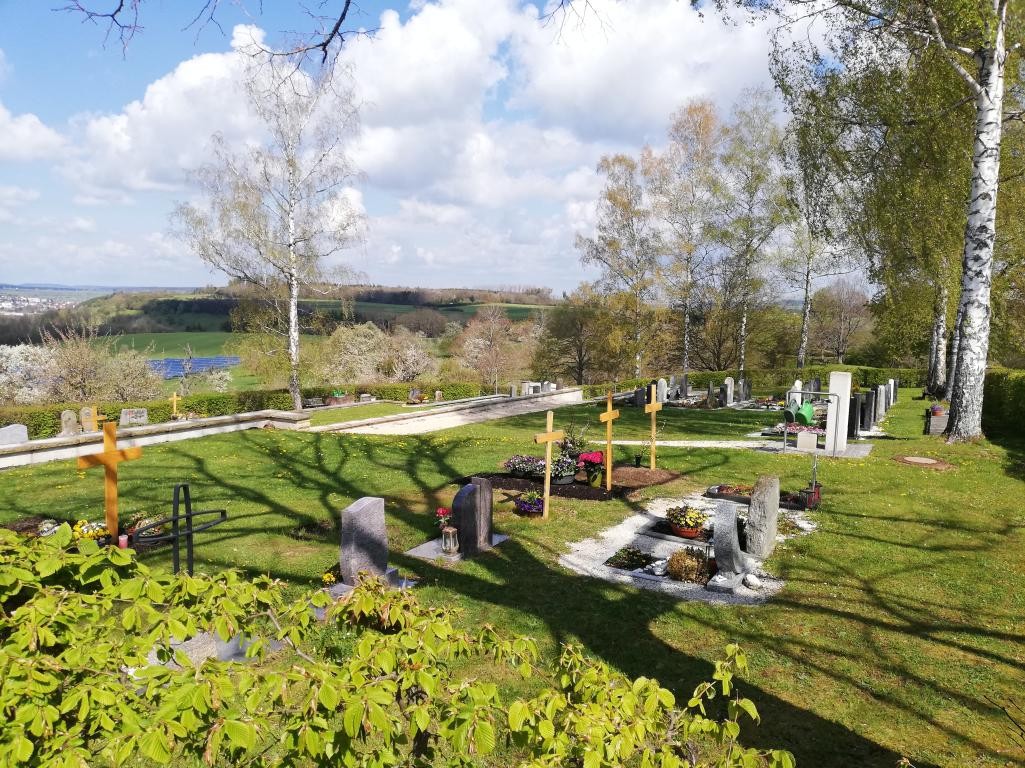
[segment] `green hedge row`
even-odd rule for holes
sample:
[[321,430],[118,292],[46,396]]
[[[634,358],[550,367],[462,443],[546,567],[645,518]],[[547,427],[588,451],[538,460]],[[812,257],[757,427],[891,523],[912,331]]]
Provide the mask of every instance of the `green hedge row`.
[[1025,426],[1025,370],[995,369],[987,372],[984,383],[983,420],[983,431],[987,434],[1020,434]]
[[[269,409],[292,410],[291,396],[284,390],[251,390],[223,393],[207,393],[191,395],[178,401],[179,412],[191,412],[203,416],[221,416]],[[326,397],[337,391],[359,394],[368,393],[380,399],[405,401],[411,389],[417,388],[433,397],[435,390],[442,390],[445,400],[450,400],[479,396],[481,392],[480,384],[465,382],[421,382],[423,383],[350,385],[308,388],[303,390],[304,397]],[[30,438],[37,439],[57,436],[61,429],[60,422],[61,412],[67,408],[78,412],[81,404],[59,403],[36,406],[17,406],[0,408],[0,427],[16,423],[26,424]],[[98,412],[112,420],[119,419],[121,408],[147,408],[150,424],[171,421],[172,407],[168,399],[125,403],[96,403]]]
[[[758,390],[775,389],[782,390],[790,387],[798,377],[806,384],[816,376],[822,379],[823,387],[828,386],[828,375],[835,370],[852,372],[852,381],[858,388],[884,383],[890,378],[899,379],[902,386],[911,387],[925,386],[927,373],[924,369],[892,368],[876,368],[864,366],[819,365],[807,366],[803,369],[792,368],[778,369],[751,369],[746,372],[752,383],[752,388]],[[617,391],[629,390],[650,383],[650,378],[628,379],[612,383],[584,385],[584,397],[598,397],[611,388]],[[689,382],[691,387],[701,389],[706,388],[710,382],[718,387],[728,376],[738,377],[737,371],[690,371]]]

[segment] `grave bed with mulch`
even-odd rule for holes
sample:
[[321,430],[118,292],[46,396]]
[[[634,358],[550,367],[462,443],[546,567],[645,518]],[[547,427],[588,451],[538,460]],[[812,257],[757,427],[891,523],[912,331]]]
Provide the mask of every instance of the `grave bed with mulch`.
[[[603,486],[595,487],[583,482],[561,485],[552,484],[550,488],[550,496],[583,500],[604,501],[621,497],[639,489],[666,484],[680,478],[680,473],[662,469],[649,469],[623,465],[613,467],[613,489],[608,493]],[[543,492],[543,481],[529,478],[516,477],[508,473],[482,473],[475,476],[489,479],[496,490]],[[468,483],[470,478],[463,478],[459,483]]]

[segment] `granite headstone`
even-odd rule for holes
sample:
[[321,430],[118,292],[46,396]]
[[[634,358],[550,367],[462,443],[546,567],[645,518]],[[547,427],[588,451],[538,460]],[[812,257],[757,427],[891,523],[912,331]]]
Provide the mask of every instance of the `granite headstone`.
[[62,411],[61,416],[61,428],[60,437],[68,437],[80,435],[82,431],[81,425],[79,424],[77,415],[73,410],[67,409]]
[[745,574],[753,570],[754,564],[749,556],[740,547],[737,523],[737,507],[733,502],[720,501],[716,508],[713,536],[713,543],[717,572],[705,586],[709,591],[732,593],[740,586]]
[[776,542],[780,495],[780,482],[777,476],[761,476],[755,484],[752,493],[746,529],[746,546],[748,554],[755,558],[764,559],[772,555]]
[[22,424],[12,424],[7,426],[0,428],[0,445],[5,445],[23,443],[28,441],[28,433],[27,426]]
[[362,497],[341,512],[341,544],[339,561],[343,584],[356,586],[359,574],[362,570],[373,576],[384,576],[387,571],[388,551],[385,521],[384,499],[379,497]]

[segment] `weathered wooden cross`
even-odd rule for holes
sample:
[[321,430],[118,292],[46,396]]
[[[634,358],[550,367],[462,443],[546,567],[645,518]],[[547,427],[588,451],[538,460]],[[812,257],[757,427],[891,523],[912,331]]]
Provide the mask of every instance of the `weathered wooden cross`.
[[552,443],[560,441],[565,437],[565,432],[561,430],[553,430],[554,420],[554,411],[547,411],[546,432],[535,435],[534,440],[536,444],[544,443],[546,447],[544,485],[543,508],[542,517],[547,520],[549,513],[550,486],[551,480],[552,452]]
[[181,399],[176,390],[169,399],[172,405],[172,415],[177,418],[178,412],[177,405],[179,400]]
[[79,457],[76,464],[80,470],[102,465],[105,469],[104,488],[106,525],[109,534],[116,538],[118,534],[118,464],[123,461],[128,461],[140,458],[142,453],[141,448],[137,447],[117,450],[117,425],[111,420],[103,425],[103,452]]
[[613,394],[611,390],[607,392],[607,404],[606,411],[600,414],[600,421],[606,425],[605,480],[606,491],[611,491],[612,485],[612,445],[613,421],[619,418],[620,414],[619,410],[613,410]]
[[651,415],[650,469],[654,470],[656,467],[656,420],[657,414],[663,407],[662,403],[657,402],[656,397],[656,384],[650,385],[650,402],[645,405],[644,412]]

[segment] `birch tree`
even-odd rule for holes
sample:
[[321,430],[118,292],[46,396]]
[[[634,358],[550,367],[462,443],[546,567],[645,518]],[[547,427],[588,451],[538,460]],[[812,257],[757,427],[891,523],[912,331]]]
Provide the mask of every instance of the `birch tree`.
[[629,300],[626,310],[634,348],[634,376],[640,377],[643,337],[648,305],[656,296],[659,258],[662,246],[651,208],[645,198],[637,161],[624,154],[602,157],[597,170],[606,177],[606,185],[598,202],[596,231],[592,238],[577,234],[576,243],[583,264],[599,266],[601,273],[596,285],[607,294],[621,292]]
[[195,181],[206,199],[205,207],[189,203],[179,205],[173,215],[174,231],[211,267],[256,289],[274,311],[275,329],[284,339],[290,366],[288,385],[295,409],[301,408],[299,299],[303,290],[331,283],[329,260],[356,239],[360,217],[347,192],[356,175],[345,149],[356,128],[356,113],[351,94],[343,79],[326,67],[309,73],[289,58],[248,51],[238,55],[245,57],[244,87],[250,108],[266,133],[263,142],[240,150],[230,146],[219,134],[213,137],[213,160],[195,172]]
[[697,284],[712,249],[707,229],[712,220],[719,158],[725,139],[725,131],[713,104],[706,100],[695,100],[681,108],[673,117],[670,129],[668,146],[660,154],[647,147],[642,154],[642,169],[652,201],[653,212],[666,228],[665,247],[665,261],[660,272],[666,293],[680,305],[682,317],[682,367],[684,376],[690,372],[691,317]]
[[[1009,61],[1020,47],[1020,5],[1003,0],[972,0],[956,3],[945,0],[918,0],[897,4],[881,0],[840,0],[826,5],[810,0],[773,0],[755,5],[747,0],[738,3],[759,13],[776,13],[782,22],[776,53],[777,74],[788,74],[788,62],[799,61],[820,75],[841,70],[849,73],[875,67],[880,59],[902,60],[933,54],[959,78],[959,98],[948,106],[954,108],[959,101],[971,104],[971,177],[965,205],[966,214],[961,255],[961,279],[957,327],[959,339],[951,393],[951,415],[947,432],[952,442],[980,437],[984,379],[989,347],[991,299],[1002,142],[1005,119],[1021,120],[1025,112],[1005,109],[1005,84]],[[816,45],[809,36],[790,34],[796,26],[821,15],[827,20],[824,42]],[[891,84],[881,79],[875,86],[884,90]]]
[[767,260],[771,241],[785,221],[788,211],[779,160],[782,147],[782,133],[776,122],[770,94],[762,89],[745,92],[733,112],[720,158],[721,175],[716,186],[714,221],[709,231],[723,255],[721,266],[725,279],[733,283],[731,292],[737,297],[740,314],[738,332],[738,368],[741,379],[746,371],[748,324],[760,266]]

